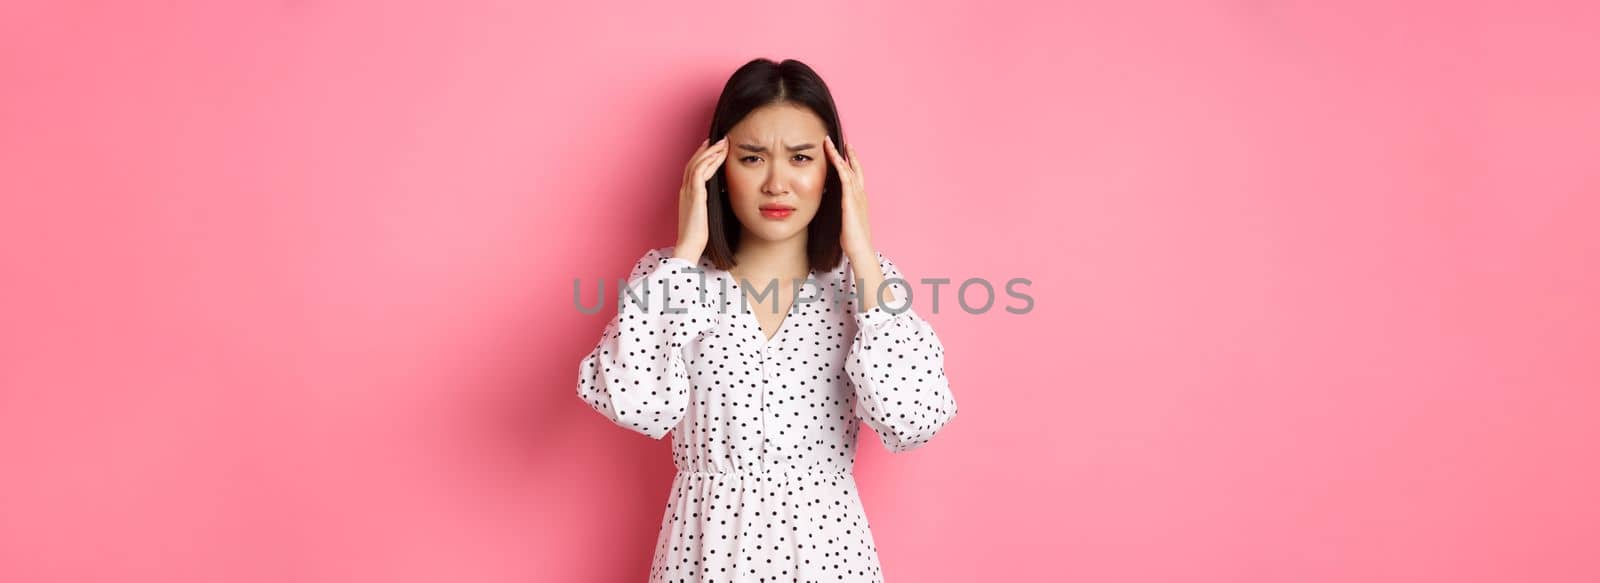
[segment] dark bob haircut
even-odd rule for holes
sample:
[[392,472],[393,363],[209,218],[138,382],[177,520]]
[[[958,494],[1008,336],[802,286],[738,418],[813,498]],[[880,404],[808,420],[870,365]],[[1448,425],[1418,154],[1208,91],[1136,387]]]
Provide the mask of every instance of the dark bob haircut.
[[[807,108],[819,117],[838,148],[842,151],[846,144],[835,105],[827,86],[811,67],[797,60],[787,59],[780,62],[759,58],[750,61],[736,70],[727,81],[716,105],[708,137],[714,143],[754,110],[770,104],[787,103]],[[830,162],[818,212],[807,227],[807,253],[809,266],[820,273],[836,268],[842,257],[840,239],[842,224],[841,183],[836,169]],[[707,181],[707,215],[708,237],[706,252],[717,269],[727,270],[735,265],[734,256],[743,230],[725,191],[724,166]]]

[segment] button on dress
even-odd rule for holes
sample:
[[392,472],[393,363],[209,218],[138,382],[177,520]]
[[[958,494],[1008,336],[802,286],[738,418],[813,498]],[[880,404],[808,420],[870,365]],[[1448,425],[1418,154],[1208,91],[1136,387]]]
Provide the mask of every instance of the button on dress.
[[812,271],[773,337],[767,339],[757,319],[755,297],[770,298],[777,285],[752,281],[746,293],[732,275],[703,258],[697,262],[673,257],[671,246],[647,250],[632,269],[614,316],[579,367],[578,397],[617,425],[657,440],[672,432],[674,476],[648,576],[651,582],[883,582],[877,551],[852,472],[859,427],[865,421],[891,453],[922,447],[958,414],[944,371],[942,345],[930,324],[910,306],[903,276],[880,250],[876,257],[896,300],[861,313],[852,295],[858,290],[847,258],[829,272]]

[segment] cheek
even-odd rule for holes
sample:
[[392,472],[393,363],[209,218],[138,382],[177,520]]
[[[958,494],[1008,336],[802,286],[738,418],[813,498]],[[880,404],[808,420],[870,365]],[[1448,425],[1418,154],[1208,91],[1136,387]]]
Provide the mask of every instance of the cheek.
[[826,167],[819,164],[815,164],[797,173],[794,179],[795,188],[800,192],[810,197],[820,196],[821,191],[825,185],[826,177]]
[[749,191],[758,189],[761,178],[759,173],[752,172],[747,169],[736,167],[727,167],[725,173],[725,178],[730,192],[748,193]]
[[827,177],[828,175],[826,166],[818,165],[816,169],[808,175],[807,187],[805,191],[808,197],[814,202],[819,202],[822,197],[822,192],[827,186]]

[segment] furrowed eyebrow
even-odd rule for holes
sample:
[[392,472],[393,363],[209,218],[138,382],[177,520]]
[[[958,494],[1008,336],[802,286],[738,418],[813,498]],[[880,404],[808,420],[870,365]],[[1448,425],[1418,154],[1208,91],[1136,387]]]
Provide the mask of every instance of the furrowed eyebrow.
[[[764,153],[769,151],[768,147],[757,145],[740,143],[737,147],[742,150],[750,152],[760,153]],[[807,143],[792,146],[788,146],[788,150],[792,152],[797,152],[816,148],[816,144]]]

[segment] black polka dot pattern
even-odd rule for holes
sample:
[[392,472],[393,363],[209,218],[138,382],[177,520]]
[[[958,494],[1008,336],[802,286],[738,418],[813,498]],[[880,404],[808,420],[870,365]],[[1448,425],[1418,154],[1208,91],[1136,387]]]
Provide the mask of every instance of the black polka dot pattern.
[[[811,272],[812,282],[793,303],[772,339],[764,335],[749,300],[731,275],[704,258],[697,263],[672,257],[672,246],[646,251],[629,274],[629,293],[579,368],[578,396],[613,423],[657,440],[672,432],[674,476],[650,570],[650,582],[884,581],[875,545],[852,474],[859,426],[864,421],[890,452],[904,452],[927,444],[959,411],[944,374],[944,349],[931,325],[905,304],[906,287],[894,281],[896,301],[857,313],[854,274],[847,259],[829,273]],[[877,258],[887,281],[903,277],[881,251]]]

